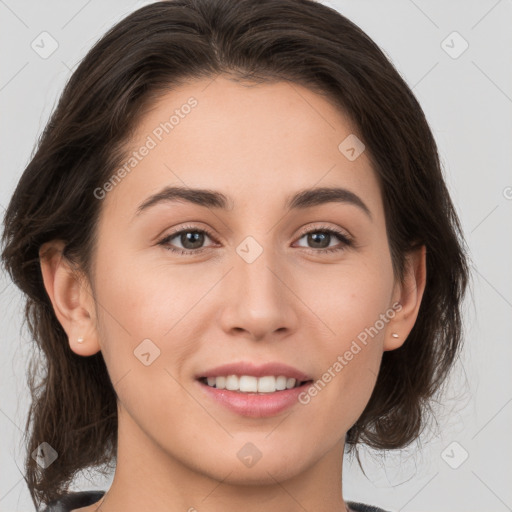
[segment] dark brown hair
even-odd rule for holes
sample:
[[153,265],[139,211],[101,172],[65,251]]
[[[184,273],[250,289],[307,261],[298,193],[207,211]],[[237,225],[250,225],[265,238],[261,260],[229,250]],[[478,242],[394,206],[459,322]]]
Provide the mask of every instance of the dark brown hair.
[[[66,243],[64,255],[90,277],[97,221],[102,203],[92,192],[106,182],[123,160],[123,149],[141,117],[160,95],[189,80],[214,77],[221,74],[235,80],[254,82],[284,81],[300,84],[326,97],[351,117],[358,129],[380,183],[385,210],[387,233],[396,278],[402,279],[406,251],[424,244],[427,249],[427,283],[416,324],[402,348],[384,353],[375,389],[362,415],[348,432],[345,440],[351,450],[360,442],[379,449],[403,448],[416,439],[424,427],[431,398],[439,390],[460,350],[462,338],[461,305],[468,279],[468,266],[461,228],[444,181],[435,141],[421,108],[410,89],[380,49],[360,28],[331,8],[311,0],[179,0],[154,3],[127,16],[97,42],[73,73],[40,139],[35,153],[22,175],[5,214],[2,259],[15,284],[26,294],[26,318],[42,358],[28,371],[32,402],[27,424],[26,480],[34,503],[47,502],[64,494],[78,471],[115,461],[117,440],[117,399],[101,353],[81,358],[70,349],[66,334],[57,319],[43,284],[38,251],[43,243],[58,238]],[[57,450],[58,458],[42,471],[30,454],[44,441]]]

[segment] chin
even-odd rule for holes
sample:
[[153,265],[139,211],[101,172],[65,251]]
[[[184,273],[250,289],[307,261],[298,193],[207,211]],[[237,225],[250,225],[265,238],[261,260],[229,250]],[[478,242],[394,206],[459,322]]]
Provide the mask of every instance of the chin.
[[[296,457],[291,457],[290,451],[285,453],[279,450],[272,450],[266,457],[264,448],[258,459],[244,460],[244,451],[239,457],[238,450],[233,450],[233,457],[226,457],[226,452],[213,460],[205,468],[204,460],[199,462],[202,466],[198,469],[212,478],[227,484],[247,486],[275,485],[276,480],[281,481],[290,479],[301,473],[308,464],[304,457],[303,450],[299,449]],[[251,449],[247,449],[245,453],[250,453]]]

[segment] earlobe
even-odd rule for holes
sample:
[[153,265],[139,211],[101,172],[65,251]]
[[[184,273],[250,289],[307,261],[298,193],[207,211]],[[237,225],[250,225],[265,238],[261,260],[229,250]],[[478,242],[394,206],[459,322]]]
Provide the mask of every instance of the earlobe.
[[393,350],[402,346],[414,326],[417,318],[426,284],[426,248],[423,244],[421,247],[410,252],[406,255],[405,268],[405,275],[402,283],[397,283],[395,289],[393,304],[399,304],[394,317],[388,326],[383,348],[384,351]]
[[95,311],[92,293],[88,289],[88,285],[77,271],[63,254],[65,244],[59,239],[45,244],[40,248],[39,255],[42,274],[45,288],[52,304],[56,317],[68,336],[70,348],[78,355],[89,356],[97,353],[100,349],[94,318]]

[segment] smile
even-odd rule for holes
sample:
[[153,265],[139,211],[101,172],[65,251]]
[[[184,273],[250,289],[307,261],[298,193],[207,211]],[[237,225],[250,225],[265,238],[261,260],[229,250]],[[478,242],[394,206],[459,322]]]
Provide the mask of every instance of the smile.
[[273,393],[302,386],[307,381],[300,381],[294,378],[288,378],[285,376],[267,376],[259,377],[248,375],[226,375],[228,376],[206,377],[200,380],[211,387],[218,389],[225,389],[231,391],[235,391],[243,393]]

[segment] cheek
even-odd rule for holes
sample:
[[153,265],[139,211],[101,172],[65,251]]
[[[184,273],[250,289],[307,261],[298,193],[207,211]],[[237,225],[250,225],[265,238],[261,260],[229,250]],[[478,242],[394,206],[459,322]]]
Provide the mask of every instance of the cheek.
[[390,260],[383,257],[355,260],[345,265],[341,265],[323,276],[318,275],[316,281],[317,286],[310,291],[308,296],[312,299],[313,308],[325,325],[329,327],[329,335],[324,338],[334,341],[328,345],[337,350],[342,349],[354,339],[358,338],[364,342],[364,334],[377,324],[378,335],[372,328],[373,338],[380,339],[385,330],[386,322],[379,321],[389,308],[393,289],[393,275]]
[[341,414],[335,422],[345,422],[348,410],[353,422],[360,415],[371,395],[379,369],[383,351],[382,346],[388,323],[394,316],[394,311],[390,306],[393,283],[393,275],[390,259],[382,258],[359,260],[353,264],[338,268],[329,276],[316,282],[324,285],[314,293],[314,310],[322,321],[321,326],[326,335],[317,338],[317,349],[311,353],[316,367],[321,369],[320,381],[312,393],[323,397],[318,400],[317,405],[329,403],[328,409],[333,415]]
[[96,275],[98,300],[102,306],[104,320],[107,325],[115,323],[131,335],[134,343],[140,337],[162,340],[186,314],[197,300],[202,288],[207,289],[209,283],[197,279],[197,272],[190,266],[172,268],[164,264],[145,260],[132,251],[120,251],[116,256],[114,247],[111,251],[106,247],[103,251],[105,255],[98,254],[98,270]]
[[137,265],[137,257],[124,258],[121,250],[116,255],[114,250],[109,251],[105,247],[103,256],[98,254],[95,291],[97,301],[98,329],[102,350],[113,384],[118,381],[130,371],[130,380],[136,378],[145,387],[154,386],[166,368],[178,379],[181,366],[179,361],[186,361],[189,354],[195,350],[192,338],[187,332],[191,322],[197,322],[194,313],[194,306],[198,300],[212,285],[205,281],[196,281],[195,286],[190,286],[190,275],[182,271],[173,271],[152,265]]
[[125,261],[120,257],[115,259],[112,254],[111,261],[116,261],[116,265],[108,263],[97,269],[98,327],[106,366],[120,402],[132,418],[147,432],[151,432],[155,427],[165,425],[169,432],[176,434],[169,425],[178,423],[172,411],[187,411],[194,405],[180,383],[183,379],[181,372],[183,364],[197,348],[192,336],[187,333],[187,314],[197,300],[197,292],[186,286],[185,276],[164,279],[162,270],[135,268],[136,257]]

